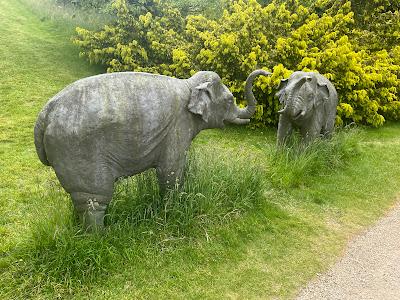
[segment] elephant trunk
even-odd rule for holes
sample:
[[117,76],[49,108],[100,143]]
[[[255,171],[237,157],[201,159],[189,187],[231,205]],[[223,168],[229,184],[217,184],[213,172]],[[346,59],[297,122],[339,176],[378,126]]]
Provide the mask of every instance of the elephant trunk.
[[304,117],[306,113],[306,110],[303,103],[304,101],[301,96],[297,95],[299,96],[294,97],[291,95],[289,95],[288,100],[283,109],[279,110],[277,114],[284,114],[291,117],[294,121],[295,120],[301,117]]
[[304,117],[306,113],[304,105],[304,100],[299,91],[302,86],[308,81],[312,81],[310,76],[304,76],[292,85],[289,81],[289,87],[286,88],[286,92],[290,92],[289,93],[286,99],[284,108],[278,111],[279,114],[285,114],[291,116],[294,120],[300,117]]
[[253,83],[254,80],[256,76],[261,75],[267,76],[272,74],[271,73],[260,69],[261,70],[256,70],[251,73],[248,77],[246,81],[245,90],[245,98],[247,101],[248,105],[244,108],[239,110],[238,118],[243,119],[248,119],[252,117],[255,112],[257,102],[252,91]]

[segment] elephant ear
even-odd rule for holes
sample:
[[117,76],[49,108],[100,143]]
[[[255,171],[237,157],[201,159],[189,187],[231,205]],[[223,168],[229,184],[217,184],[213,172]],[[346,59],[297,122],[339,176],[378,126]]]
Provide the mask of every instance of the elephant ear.
[[286,87],[287,87],[288,81],[289,80],[287,77],[286,79],[282,79],[278,87],[278,92],[274,95],[279,98],[280,98],[280,103],[281,102],[284,101],[279,97],[281,97],[284,92]]
[[320,79],[318,79],[317,82],[317,88],[318,90],[314,99],[314,105],[315,107],[324,102],[327,101],[330,95],[330,93],[327,82],[324,81]]
[[192,89],[190,100],[188,106],[189,111],[195,114],[201,115],[203,120],[207,123],[211,113],[210,111],[211,93],[210,87],[212,86],[212,82],[204,82],[197,86]]

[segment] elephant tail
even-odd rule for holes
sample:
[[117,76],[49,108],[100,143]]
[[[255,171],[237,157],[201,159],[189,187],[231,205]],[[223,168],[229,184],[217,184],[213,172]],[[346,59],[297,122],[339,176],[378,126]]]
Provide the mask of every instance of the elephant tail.
[[50,166],[45,150],[43,141],[44,137],[45,127],[45,120],[46,110],[43,110],[39,115],[34,128],[34,142],[38,156],[41,162],[45,165]]

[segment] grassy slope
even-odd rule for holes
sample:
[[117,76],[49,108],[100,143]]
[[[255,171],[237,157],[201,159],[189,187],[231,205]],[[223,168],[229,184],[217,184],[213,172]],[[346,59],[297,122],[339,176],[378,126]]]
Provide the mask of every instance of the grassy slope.
[[[325,176],[317,176],[299,187],[287,189],[272,185],[266,178],[263,204],[256,210],[250,210],[235,221],[207,229],[210,240],[203,234],[196,234],[187,240],[177,241],[165,248],[148,243],[132,242],[131,249],[125,245],[125,262],[118,256],[112,257],[102,275],[81,284],[50,279],[42,286],[35,285],[39,276],[46,276],[39,266],[24,275],[24,261],[8,261],[8,255],[26,243],[35,232],[31,222],[36,218],[36,207],[42,204],[46,214],[51,204],[41,202],[48,189],[58,184],[51,170],[42,166],[36,156],[33,144],[32,131],[37,113],[49,97],[75,79],[99,72],[77,58],[77,52],[70,44],[67,31],[32,14],[18,1],[0,0],[0,49],[1,57],[0,106],[0,298],[53,298],[58,295],[105,299],[130,299],[134,296],[146,298],[245,298],[288,297],[316,273],[328,267],[341,252],[348,238],[381,216],[394,202],[400,180],[400,125],[395,123],[384,128],[364,131],[360,157],[352,158],[352,165],[332,172]],[[246,150],[256,156],[260,164],[270,165],[272,161],[268,154],[273,150],[274,134],[272,130],[249,131],[243,128],[222,130],[214,130],[202,133],[196,141],[196,148],[206,151],[216,149],[228,154],[246,145]],[[45,248],[36,250],[41,255],[49,250]],[[68,262],[58,265],[68,271]]]
[[100,70],[89,66],[82,60],[77,59],[78,51],[71,46],[70,38],[62,28],[58,28],[49,22],[42,22],[17,1],[0,0],[0,51],[1,55],[0,68],[1,75],[0,88],[0,186],[1,228],[0,249],[9,248],[10,236],[17,236],[23,231],[26,224],[27,216],[30,212],[32,192],[42,188],[38,187],[55,178],[51,172],[43,168],[37,158],[33,143],[33,126],[37,115],[41,108],[48,99],[66,85],[78,78],[101,72]]

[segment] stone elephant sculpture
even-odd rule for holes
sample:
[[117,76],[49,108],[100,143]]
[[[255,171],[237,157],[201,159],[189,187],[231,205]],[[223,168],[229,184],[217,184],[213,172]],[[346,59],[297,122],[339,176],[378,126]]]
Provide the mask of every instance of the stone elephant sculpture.
[[155,167],[161,190],[172,188],[181,179],[187,151],[194,137],[202,130],[209,128],[219,128],[224,126],[224,121],[239,124],[246,124],[254,113],[256,101],[252,92],[252,84],[255,76],[271,74],[263,70],[257,70],[250,74],[246,82],[245,94],[248,102],[247,108],[240,108],[235,105],[233,95],[215,72],[202,71],[185,80],[159,75],[136,72],[129,72],[104,74],[86,78],[76,81],[51,98],[39,114],[34,129],[34,139],[37,153],[42,163],[53,167],[62,186],[71,196],[75,209],[86,229],[103,227],[103,221],[106,209],[112,197],[114,183],[118,178],[130,176]]
[[338,97],[335,88],[330,81],[320,74],[313,72],[306,72],[296,71],[288,78],[282,80],[278,88],[279,90],[276,95],[283,105],[283,109],[278,112],[280,114],[279,119],[277,139],[279,144],[283,144],[294,128],[298,128],[304,142],[309,142],[321,135],[329,137],[334,129],[336,113],[336,109],[338,102]]

